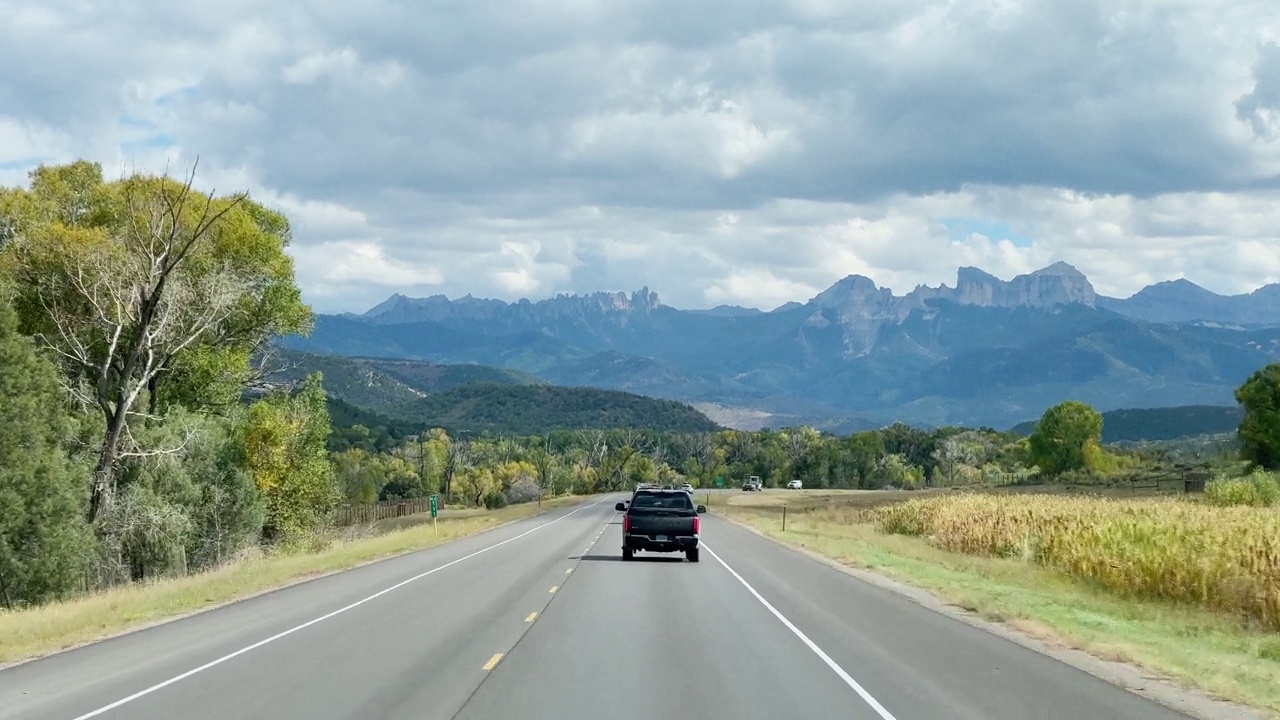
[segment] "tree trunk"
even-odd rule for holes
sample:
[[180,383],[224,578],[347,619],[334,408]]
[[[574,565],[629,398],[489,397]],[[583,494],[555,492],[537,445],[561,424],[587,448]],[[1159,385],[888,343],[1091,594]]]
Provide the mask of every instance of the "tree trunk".
[[148,413],[153,416],[158,415],[158,392],[159,374],[157,373],[150,378],[147,383],[148,403]]
[[114,492],[115,474],[118,461],[119,445],[127,415],[126,408],[117,406],[116,410],[107,416],[107,428],[94,471],[94,483],[87,520],[92,523],[108,509]]

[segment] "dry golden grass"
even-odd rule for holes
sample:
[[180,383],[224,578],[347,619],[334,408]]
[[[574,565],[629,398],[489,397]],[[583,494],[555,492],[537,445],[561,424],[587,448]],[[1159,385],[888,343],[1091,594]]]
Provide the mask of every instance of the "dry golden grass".
[[[440,520],[437,535],[428,516],[412,516],[418,524],[403,529],[324,543],[327,547],[316,553],[269,556],[249,556],[211,572],[119,588],[82,598],[16,611],[0,611],[0,665],[84,644],[176,616],[180,616],[324,574],[354,567],[368,562],[430,547],[535,514],[539,508],[531,503]],[[543,511],[581,502],[582,497],[563,497],[542,501]],[[397,518],[402,525],[412,518]]]
[[[790,510],[830,509],[851,507],[860,508],[873,508],[939,493],[945,493],[945,490],[931,490],[913,491],[832,489],[796,490],[768,489],[760,492],[724,492],[712,496],[712,503],[744,508],[779,508],[784,505]],[[701,502],[702,494],[695,494],[695,499]]]
[[1120,596],[1169,600],[1198,605],[1247,617],[1272,630],[1280,630],[1280,513],[1268,508],[1218,507],[1177,499],[1114,500],[1088,497],[1005,495],[1001,497],[967,493],[914,500],[876,510],[877,526],[884,532],[924,537],[941,549],[968,554],[1021,558],[1101,586]]

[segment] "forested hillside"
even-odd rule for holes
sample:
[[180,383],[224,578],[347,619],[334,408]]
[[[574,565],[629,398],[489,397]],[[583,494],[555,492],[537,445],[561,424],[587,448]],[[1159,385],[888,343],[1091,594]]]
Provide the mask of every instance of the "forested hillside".
[[325,378],[325,387],[328,394],[365,409],[385,414],[399,414],[407,404],[426,395],[445,391],[464,385],[479,383],[494,385],[546,385],[546,381],[518,371],[473,364],[448,365],[407,360],[372,358],[358,358],[303,352],[273,347],[263,359],[275,382],[295,384],[310,374],[320,372]]
[[[1103,413],[1104,424],[1102,440],[1105,443],[1173,440],[1179,438],[1235,432],[1243,416],[1243,410],[1237,406],[1205,406],[1198,405],[1160,408],[1143,408],[1114,410]],[[1034,420],[1016,425],[1012,432],[1029,436],[1036,426]]]
[[679,402],[651,398],[632,393],[591,388],[554,386],[520,372],[477,365],[442,365],[412,361],[344,357],[283,350],[272,352],[270,363],[279,370],[271,376],[274,381],[293,384],[315,371],[323,374],[326,393],[344,403],[343,412],[350,412],[346,406],[386,417],[388,422],[416,429],[436,427],[468,434],[531,434],[560,429],[636,427],[663,432],[686,432],[718,429],[718,425],[697,410]]

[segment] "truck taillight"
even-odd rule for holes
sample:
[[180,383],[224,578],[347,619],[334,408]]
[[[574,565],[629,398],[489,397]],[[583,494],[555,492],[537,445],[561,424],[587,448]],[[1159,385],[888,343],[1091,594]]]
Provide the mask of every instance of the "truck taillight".
[[693,519],[693,533],[696,535],[700,534],[700,522],[701,518],[696,516]]
[[630,529],[630,518],[628,515],[624,515],[623,522],[623,529],[622,527],[624,533],[628,533]]

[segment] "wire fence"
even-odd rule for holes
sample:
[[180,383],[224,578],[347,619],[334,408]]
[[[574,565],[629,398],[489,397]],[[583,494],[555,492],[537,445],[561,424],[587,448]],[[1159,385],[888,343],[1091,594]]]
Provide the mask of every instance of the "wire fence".
[[[335,512],[333,520],[334,525],[340,527],[363,524],[369,524],[388,519],[429,512],[431,499],[429,496],[402,500],[383,501],[372,504],[356,504],[340,506]],[[438,502],[443,499],[439,496],[436,496]],[[444,510],[442,502],[439,511]]]

